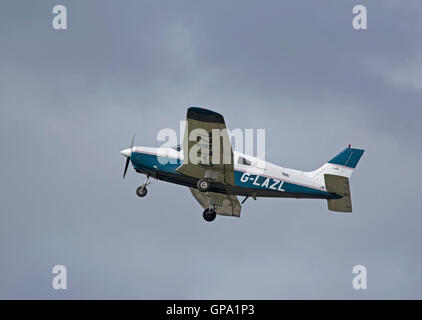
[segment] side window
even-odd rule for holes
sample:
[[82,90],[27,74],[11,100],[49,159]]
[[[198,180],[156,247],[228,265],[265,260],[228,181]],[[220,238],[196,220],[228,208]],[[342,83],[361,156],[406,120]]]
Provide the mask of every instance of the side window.
[[172,147],[172,149],[173,149],[177,151],[181,151],[182,149],[182,145],[180,144],[177,145]]
[[252,163],[248,160],[244,158],[239,156],[238,160],[238,164],[246,165],[250,166],[251,164]]

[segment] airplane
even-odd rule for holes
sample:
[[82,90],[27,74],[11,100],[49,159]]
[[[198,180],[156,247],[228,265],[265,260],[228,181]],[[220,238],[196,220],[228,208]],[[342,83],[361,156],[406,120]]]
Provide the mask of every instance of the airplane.
[[[255,201],[258,197],[302,198],[321,199],[327,200],[329,210],[344,213],[351,213],[352,209],[349,179],[364,152],[362,149],[347,147],[318,169],[309,172],[286,168],[261,160],[256,157],[238,152],[232,150],[223,116],[216,112],[198,107],[190,107],[187,111],[187,118],[182,147],[178,145],[172,148],[163,148],[134,146],[134,135],[129,149],[122,150],[121,154],[127,158],[123,175],[124,179],[130,162],[136,172],[147,175],[144,183],[136,189],[136,194],[140,197],[145,197],[151,177],[160,180],[188,187],[194,197],[204,209],[203,218],[208,222],[214,221],[217,215],[239,217],[243,203],[251,196]],[[225,146],[212,139],[212,132],[216,129],[220,130],[222,139],[229,139],[229,151],[223,150]],[[189,158],[192,148],[200,143],[208,148],[198,151],[199,161],[183,161]],[[189,139],[196,128],[202,130],[206,134],[198,135],[197,139]],[[216,157],[212,157],[212,151],[216,149],[219,153]],[[245,197],[240,204],[237,196]],[[224,156],[231,161],[221,161]]]

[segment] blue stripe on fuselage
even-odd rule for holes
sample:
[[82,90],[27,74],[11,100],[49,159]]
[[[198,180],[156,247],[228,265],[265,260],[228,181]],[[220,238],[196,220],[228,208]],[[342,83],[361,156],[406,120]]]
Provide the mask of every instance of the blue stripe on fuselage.
[[134,152],[131,157],[131,161],[135,169],[154,170],[162,171],[170,173],[177,173],[176,168],[180,166],[184,162],[180,159],[167,157],[162,157],[150,154]]
[[[246,173],[241,171],[235,170],[234,172],[235,182],[235,186],[244,188],[274,191],[319,196],[329,196],[333,194],[321,190],[299,185],[289,182],[274,179],[270,177]],[[155,155],[143,153],[133,152],[131,157],[131,161],[135,169],[139,169],[149,171],[155,171],[176,174],[181,174],[176,171],[176,168],[183,164],[183,160],[169,157],[158,157]]]

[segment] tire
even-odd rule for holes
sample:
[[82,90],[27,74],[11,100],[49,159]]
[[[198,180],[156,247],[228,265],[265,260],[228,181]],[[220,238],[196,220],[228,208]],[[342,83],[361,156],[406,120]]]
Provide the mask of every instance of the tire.
[[197,182],[197,189],[202,192],[207,192],[210,188],[210,180],[206,179],[202,179]]
[[203,214],[203,218],[208,222],[213,222],[211,221],[215,220],[217,214],[215,210],[211,210],[207,208],[207,209],[204,210]]
[[136,190],[136,194],[140,197],[145,197],[147,194],[147,188],[145,187],[139,186]]

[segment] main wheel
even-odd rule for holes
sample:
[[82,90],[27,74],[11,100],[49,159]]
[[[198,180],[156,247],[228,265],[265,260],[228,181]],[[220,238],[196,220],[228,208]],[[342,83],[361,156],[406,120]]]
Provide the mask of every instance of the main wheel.
[[211,210],[208,208],[204,210],[203,214],[203,218],[208,222],[213,222],[211,221],[215,220],[217,214],[215,210]]
[[197,186],[198,190],[202,192],[205,192],[209,190],[210,188],[210,180],[206,179],[202,179],[198,181]]
[[139,186],[136,190],[136,194],[140,197],[145,197],[147,194],[147,188],[145,187]]

